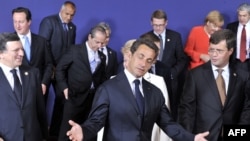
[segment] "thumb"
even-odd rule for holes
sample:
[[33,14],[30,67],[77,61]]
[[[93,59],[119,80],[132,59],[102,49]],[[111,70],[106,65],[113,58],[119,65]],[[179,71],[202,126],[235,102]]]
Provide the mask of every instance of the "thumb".
[[73,120],[69,120],[69,122],[68,122],[71,126],[75,126],[76,124]]
[[202,137],[203,135],[204,137],[209,135],[209,131],[208,131],[201,133]]

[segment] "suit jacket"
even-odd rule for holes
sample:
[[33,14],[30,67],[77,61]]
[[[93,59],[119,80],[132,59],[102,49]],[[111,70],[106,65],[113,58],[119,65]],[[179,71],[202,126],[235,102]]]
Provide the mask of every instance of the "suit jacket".
[[105,47],[107,48],[107,52],[108,58],[107,57],[108,61],[108,64],[106,66],[106,70],[105,68],[106,74],[106,78],[110,78],[112,76],[116,75],[117,73],[118,64],[117,59],[117,55],[116,51],[115,51],[109,47]]
[[193,141],[195,136],[185,131],[181,126],[176,123],[174,123],[165,104],[165,101],[162,93],[157,87],[143,79],[142,82],[143,90],[145,101],[145,111],[144,115],[141,115],[134,96],[129,83],[126,76],[124,72],[121,72],[115,77],[103,83],[98,89],[95,96],[93,103],[91,112],[87,121],[82,125],[84,136],[84,140],[94,137],[100,129],[104,126],[104,132],[103,141],[150,141],[151,139],[152,129],[155,122],[171,137],[177,141]]
[[102,83],[106,80],[105,73],[105,59],[106,59],[104,54],[98,51],[101,62],[97,67],[94,73],[92,74],[88,57],[88,53],[87,48],[85,42],[84,44],[78,45],[72,45],[63,55],[58,64],[56,68],[56,79],[59,89],[63,92],[64,89],[67,88],[69,89],[69,97],[76,100],[77,101],[74,101],[76,105],[81,104],[83,104],[85,99],[88,94],[89,90],[93,81],[94,85],[95,90]]
[[[233,62],[234,63],[236,67],[241,68],[247,71],[249,71],[250,69],[250,59],[246,59],[246,61],[242,62],[238,59],[236,58],[236,54],[237,50],[235,47],[235,52],[234,50],[233,54],[231,58],[231,62],[232,60]],[[234,21],[236,22],[229,23],[226,27],[226,28],[231,30],[232,31],[233,31],[236,35],[238,31],[239,21]],[[238,43],[238,38],[237,41]],[[241,32],[240,30],[239,32]]]
[[39,77],[39,73],[37,69],[24,66],[19,67],[22,84],[22,99],[21,103],[17,101],[16,97],[14,95],[11,87],[8,81],[0,66],[0,92],[1,90],[0,101],[1,104],[0,109],[0,138],[2,138],[6,141],[42,141],[42,139],[46,139],[48,134],[47,127],[45,108]]
[[[163,77],[153,74],[149,73],[147,73],[142,77],[146,80],[154,85],[160,89],[165,99],[165,103],[168,109],[170,110],[169,96],[168,94],[167,87],[163,78]],[[153,127],[152,135],[151,140],[154,141],[171,141],[171,137],[170,139],[166,134],[166,133],[163,132],[156,123],[155,123]]]
[[[88,57],[88,53],[86,44],[85,43],[81,45],[72,45],[62,56],[56,68],[56,79],[59,89],[62,91],[68,87],[68,100],[65,101],[64,105],[64,109],[62,121],[58,140],[69,140],[65,133],[70,129],[70,125],[68,124],[68,120],[72,119],[78,123],[81,123],[85,121],[90,111],[94,95],[96,90],[100,84],[106,80],[105,73],[105,68],[106,62],[104,54],[98,51],[101,62],[100,63],[95,70],[96,71],[92,74],[90,65]],[[93,81],[93,87],[91,85]]]
[[[146,73],[143,77],[145,80],[153,84],[159,88],[163,94],[163,95],[165,99],[165,103],[168,109],[169,109],[169,98],[166,85],[164,79],[160,76],[154,74],[148,73]],[[156,123],[155,123],[153,127],[152,135],[151,140],[154,141],[171,141],[171,137],[170,139],[159,127]],[[102,141],[103,134],[104,128],[102,128],[98,133],[98,141]]]
[[[162,62],[169,68],[171,68],[171,74],[172,79],[176,79],[180,73],[184,70],[187,63],[187,57],[184,52],[181,36],[178,32],[172,30],[166,29],[165,36],[165,41],[163,55],[161,62]],[[154,34],[153,30],[148,32],[151,34]]]
[[62,22],[59,16],[59,14],[54,14],[56,15],[53,15],[46,17],[41,21],[39,29],[39,35],[40,35],[46,38],[50,44],[50,45],[52,52],[53,58],[56,64],[58,63],[59,59],[63,53],[66,49],[68,47],[73,44],[75,44],[76,32],[76,27],[72,22],[68,23],[68,36],[67,40],[66,37],[64,33],[65,32],[63,28]]
[[53,63],[51,51],[49,47],[48,43],[45,38],[42,37],[33,33],[31,33],[31,57],[29,62],[28,60],[25,53],[24,55],[22,65],[26,65],[38,68],[40,72],[40,75],[42,83],[49,87],[51,80],[52,73],[53,69]]
[[188,73],[187,78],[185,82],[183,93],[181,99],[179,110],[179,123],[185,128],[191,132],[196,133],[207,131],[210,132],[207,138],[210,141],[217,141],[220,134],[221,127],[226,124],[236,124],[240,123],[244,124],[249,122],[249,107],[250,103],[249,98],[250,94],[249,93],[249,73],[239,69],[235,69],[230,67],[229,73],[230,72],[228,89],[225,103],[224,108],[221,103],[219,94],[210,61],[196,68],[195,68]]

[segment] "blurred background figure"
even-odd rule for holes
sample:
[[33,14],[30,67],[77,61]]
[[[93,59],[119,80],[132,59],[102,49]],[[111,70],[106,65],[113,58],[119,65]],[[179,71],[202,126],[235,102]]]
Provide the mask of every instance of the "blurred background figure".
[[[76,32],[76,27],[75,25],[72,21],[74,16],[75,16],[76,10],[76,6],[73,2],[69,1],[65,1],[62,5],[59,13],[45,17],[42,20],[39,27],[39,35],[44,36],[42,37],[46,38],[49,43],[52,53],[52,55],[54,63],[54,67],[56,67],[59,60],[61,56],[70,45],[75,44]],[[52,81],[52,86],[54,87],[50,87],[50,94],[54,96],[53,109],[49,132],[51,136],[53,136],[57,137],[59,133],[59,130],[62,118],[64,97],[62,92],[61,93],[57,86],[56,81],[54,78],[54,74],[53,72]]]
[[234,32],[237,36],[237,45],[234,54],[233,53],[234,58],[233,60],[236,65],[236,67],[241,68],[247,71],[250,71],[250,30],[250,4],[248,3],[243,3],[238,7],[237,12],[238,16],[238,20],[234,22],[228,24],[226,28],[229,29]]
[[116,51],[111,48],[108,46],[110,39],[111,33],[111,29],[108,23],[102,22],[98,24],[100,26],[104,28],[106,32],[106,40],[103,47],[98,50],[101,51],[106,57],[106,66],[105,68],[106,78],[110,78],[111,76],[116,75],[118,66],[118,62],[117,55]]
[[166,83],[169,94],[171,112],[174,120],[176,120],[178,115],[177,108],[178,108],[180,96],[182,91],[182,87],[184,80],[183,73],[186,72],[187,61],[187,57],[184,52],[181,35],[177,32],[173,30],[167,28],[168,22],[167,14],[163,10],[159,9],[153,12],[151,16],[150,22],[152,27],[152,30],[147,32],[150,34],[154,34],[158,37],[159,37],[161,41],[160,46],[160,50],[159,55],[157,60],[162,61],[160,62],[164,63],[167,68],[170,68],[167,76]]
[[184,51],[188,55],[190,59],[189,66],[188,68],[191,69],[196,67],[210,60],[210,58],[208,54],[209,40],[210,36],[216,31],[221,29],[222,28],[224,24],[224,20],[223,16],[219,11],[215,10],[213,10],[208,13],[204,21],[204,24],[202,25],[193,27],[190,32],[186,43]]

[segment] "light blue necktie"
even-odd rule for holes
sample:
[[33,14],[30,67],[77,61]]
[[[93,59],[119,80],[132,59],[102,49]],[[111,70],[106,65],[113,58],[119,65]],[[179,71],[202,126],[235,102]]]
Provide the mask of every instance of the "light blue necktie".
[[28,61],[30,61],[30,51],[31,53],[30,49],[31,51],[30,47],[30,43],[27,36],[23,36],[24,40],[24,47],[25,53],[27,57]]
[[97,66],[98,61],[98,57],[96,56],[96,52],[93,51],[92,54],[92,58],[90,62],[91,71],[93,74]]
[[95,58],[90,62],[91,70],[92,73],[95,71],[96,65],[97,64]]

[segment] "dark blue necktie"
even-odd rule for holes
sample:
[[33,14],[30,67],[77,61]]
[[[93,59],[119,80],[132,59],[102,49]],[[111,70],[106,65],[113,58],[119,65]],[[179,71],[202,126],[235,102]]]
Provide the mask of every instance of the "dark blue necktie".
[[140,80],[136,79],[134,80],[135,86],[135,95],[137,104],[139,108],[141,114],[143,115],[144,111],[144,97],[143,97],[141,92],[140,91],[139,86],[140,84]]
[[13,74],[14,82],[14,90],[13,91],[19,103],[21,103],[22,95],[22,86],[16,72],[16,69],[12,69],[10,72]]

